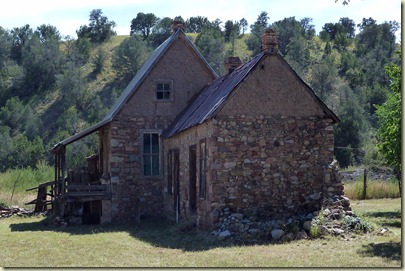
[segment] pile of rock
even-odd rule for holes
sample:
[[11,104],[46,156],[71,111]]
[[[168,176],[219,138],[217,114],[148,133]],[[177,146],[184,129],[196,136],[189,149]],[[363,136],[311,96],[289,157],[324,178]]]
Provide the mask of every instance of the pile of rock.
[[294,216],[287,219],[265,219],[252,215],[247,217],[241,213],[234,213],[228,208],[222,209],[220,220],[216,225],[215,229],[211,234],[217,236],[218,240],[230,239],[238,243],[252,243],[275,242],[282,242],[294,240],[305,239],[315,232],[317,235],[332,234],[345,234],[341,221],[345,216],[354,216],[350,206],[350,202],[348,198],[344,196],[335,196],[324,201],[322,210],[300,215]]

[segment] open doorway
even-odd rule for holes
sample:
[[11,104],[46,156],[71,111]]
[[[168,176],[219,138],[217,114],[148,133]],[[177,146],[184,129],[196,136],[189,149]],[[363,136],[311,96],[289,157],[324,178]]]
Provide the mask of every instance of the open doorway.
[[82,224],[100,224],[100,220],[102,213],[102,205],[101,200],[95,200],[93,201],[88,201],[83,203],[83,205]]

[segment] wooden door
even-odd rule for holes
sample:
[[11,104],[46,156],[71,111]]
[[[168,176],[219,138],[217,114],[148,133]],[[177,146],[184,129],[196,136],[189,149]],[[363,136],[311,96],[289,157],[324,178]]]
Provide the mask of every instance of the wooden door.
[[191,212],[195,212],[197,208],[197,189],[196,185],[197,179],[196,173],[197,175],[196,160],[196,147],[195,145],[190,147],[189,152],[189,207]]
[[173,153],[173,162],[172,160],[173,166],[173,184],[174,192],[173,190],[174,209],[176,216],[176,222],[178,221],[180,210],[180,188],[179,169],[179,152],[180,151],[176,150]]

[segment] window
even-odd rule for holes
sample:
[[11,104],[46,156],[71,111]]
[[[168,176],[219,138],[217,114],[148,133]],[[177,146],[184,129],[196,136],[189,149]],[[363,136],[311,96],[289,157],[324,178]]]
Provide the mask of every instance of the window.
[[159,133],[143,133],[143,175],[146,176],[157,176],[160,174],[159,169],[159,163],[160,165],[159,158],[160,149],[159,142]]
[[200,142],[200,171],[199,190],[199,197],[201,198],[205,198],[206,196],[206,144],[205,140]]
[[165,82],[163,83],[157,83],[156,86],[156,100],[161,101],[168,101],[172,100],[172,86],[171,82]]

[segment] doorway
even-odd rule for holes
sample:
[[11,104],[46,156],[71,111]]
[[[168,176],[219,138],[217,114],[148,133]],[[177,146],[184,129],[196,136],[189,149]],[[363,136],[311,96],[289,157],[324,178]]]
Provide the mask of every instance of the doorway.
[[196,173],[197,175],[196,160],[196,145],[194,145],[189,148],[189,204],[190,212],[195,212],[197,209],[197,189],[196,185],[197,179]]
[[179,169],[179,150],[174,150],[173,153],[173,162],[172,160],[173,166],[173,174],[172,172],[173,180],[173,185],[174,191],[173,195],[174,203],[174,210],[176,214],[176,222],[178,222],[180,211],[180,188]]

